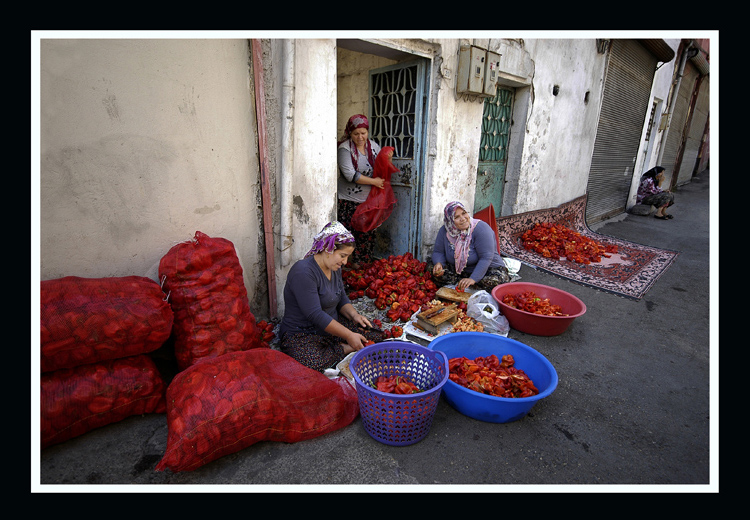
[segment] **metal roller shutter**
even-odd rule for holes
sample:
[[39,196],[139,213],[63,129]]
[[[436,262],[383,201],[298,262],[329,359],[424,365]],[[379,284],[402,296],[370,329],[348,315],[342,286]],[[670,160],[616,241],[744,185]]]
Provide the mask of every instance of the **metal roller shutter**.
[[625,211],[645,118],[649,112],[649,100],[657,59],[637,40],[613,40],[605,80],[601,110],[587,186],[588,200],[586,216],[588,222],[595,222]]
[[710,100],[709,91],[709,81],[704,79],[700,85],[695,104],[694,112],[691,118],[690,126],[684,148],[685,148],[677,177],[676,186],[684,184],[691,181],[695,168],[708,116]]
[[687,62],[681,80],[677,98],[673,110],[672,119],[668,131],[664,152],[662,156],[661,164],[665,169],[665,179],[662,183],[662,187],[668,187],[672,185],[672,177],[676,175],[674,171],[676,161],[682,142],[686,122],[688,117],[690,105],[690,101],[698,73],[697,69],[689,62]]

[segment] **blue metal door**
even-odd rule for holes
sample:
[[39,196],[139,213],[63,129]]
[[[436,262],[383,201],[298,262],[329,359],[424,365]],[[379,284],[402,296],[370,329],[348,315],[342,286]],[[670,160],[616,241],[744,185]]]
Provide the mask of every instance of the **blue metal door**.
[[396,65],[370,71],[369,89],[370,137],[382,147],[389,146],[394,148],[393,163],[400,170],[392,175],[391,182],[397,202],[390,217],[376,231],[375,255],[383,257],[391,254],[398,255],[410,252],[418,259],[421,254],[421,198],[424,176],[423,139],[427,108],[427,101],[425,76],[427,68],[425,59]]

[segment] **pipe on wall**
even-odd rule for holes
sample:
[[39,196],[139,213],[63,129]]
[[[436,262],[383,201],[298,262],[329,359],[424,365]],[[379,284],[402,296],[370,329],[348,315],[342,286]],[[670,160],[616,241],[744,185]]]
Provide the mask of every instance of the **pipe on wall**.
[[292,192],[294,147],[292,142],[294,114],[294,70],[295,48],[294,40],[285,38],[282,42],[282,58],[281,127],[281,162],[280,173],[281,241],[282,241],[280,266],[283,268],[291,264],[293,260],[293,228]]
[[272,214],[272,200],[270,196],[270,186],[268,176],[268,154],[266,136],[265,92],[263,78],[262,51],[260,40],[254,38],[251,42],[256,110],[256,117],[258,132],[258,145],[260,160],[261,188],[266,262],[268,285],[269,313],[270,318],[277,318],[277,299],[275,275],[275,263]]

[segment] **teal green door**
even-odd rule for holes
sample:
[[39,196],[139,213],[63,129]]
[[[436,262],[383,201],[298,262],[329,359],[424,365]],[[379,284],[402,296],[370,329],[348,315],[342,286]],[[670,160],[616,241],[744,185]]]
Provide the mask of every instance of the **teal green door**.
[[507,161],[507,148],[510,137],[512,108],[514,96],[513,90],[498,86],[496,97],[486,99],[484,105],[475,197],[474,214],[492,204],[496,215],[500,215],[501,211],[503,191]]

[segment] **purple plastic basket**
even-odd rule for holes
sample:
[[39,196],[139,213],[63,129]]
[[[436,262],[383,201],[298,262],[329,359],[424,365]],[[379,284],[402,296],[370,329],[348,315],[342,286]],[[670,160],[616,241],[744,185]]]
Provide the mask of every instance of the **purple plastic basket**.
[[[355,380],[361,415],[365,429],[370,436],[385,444],[396,446],[413,444],[423,439],[429,432],[439,399],[441,390],[448,379],[449,371],[447,358],[441,351],[434,351],[414,343],[402,341],[386,341],[363,348],[352,357],[350,368]],[[395,394],[378,391],[372,386],[379,376],[403,376],[424,391],[413,394]]]

